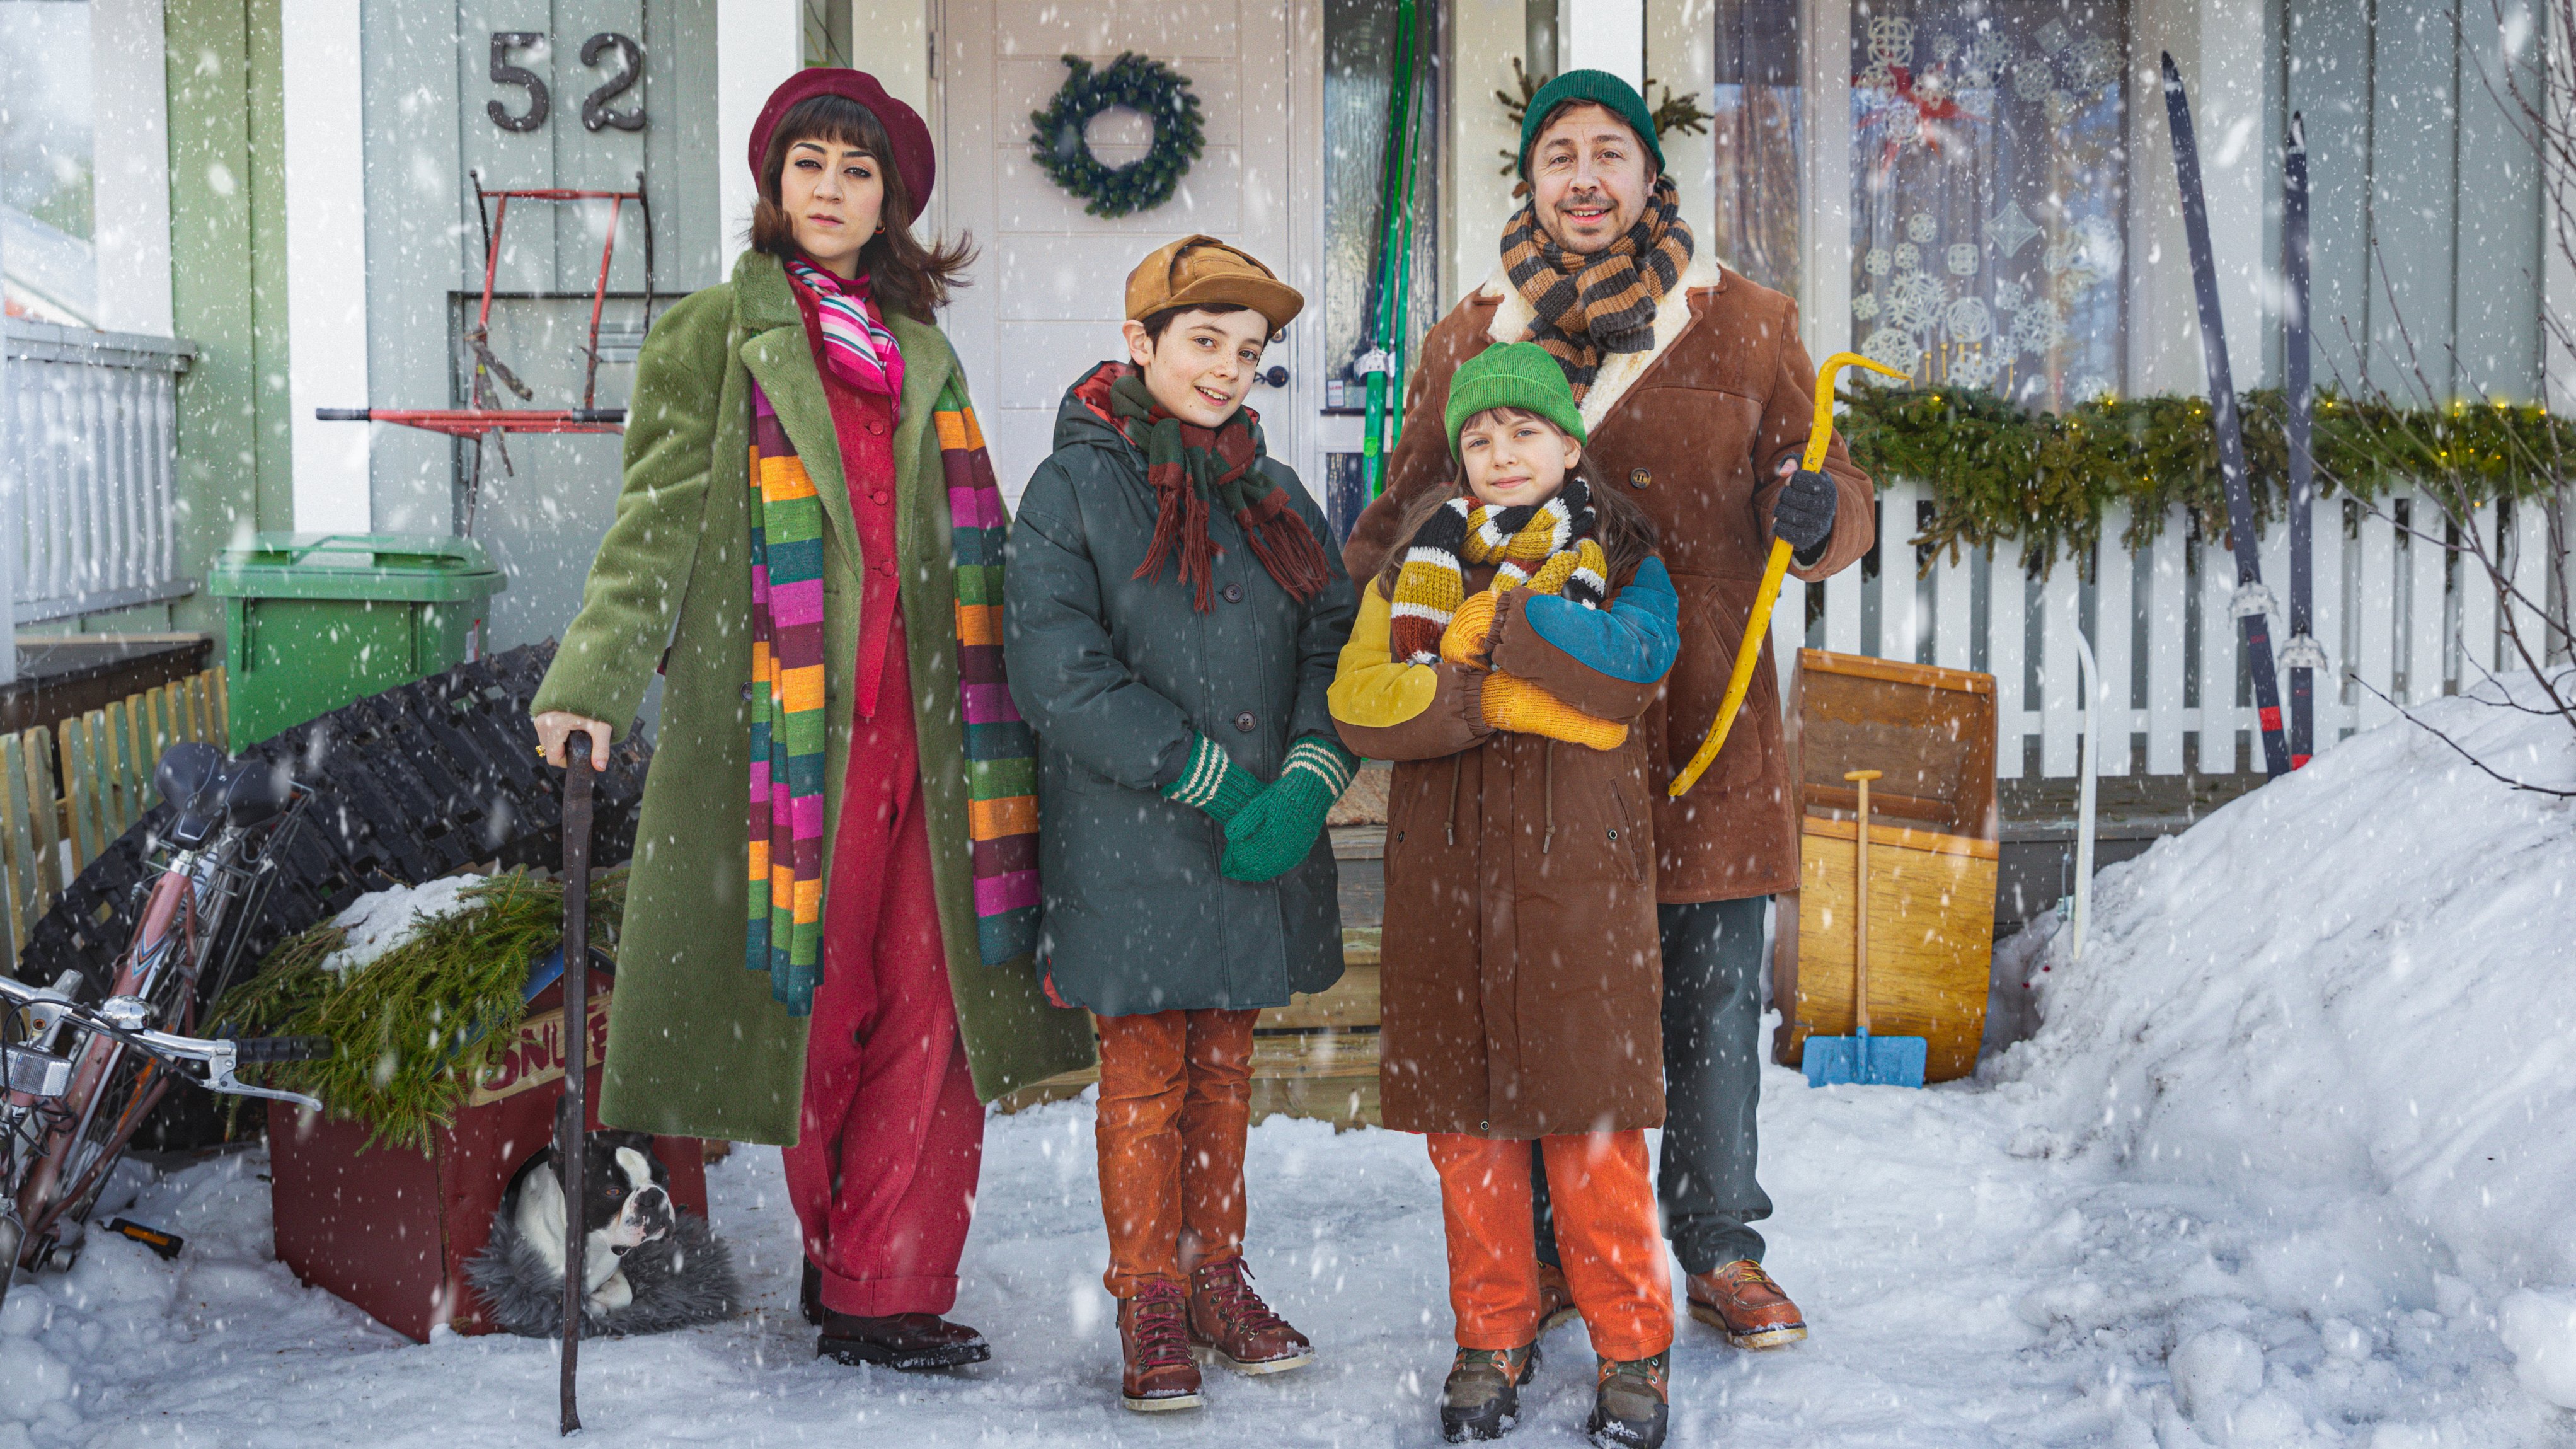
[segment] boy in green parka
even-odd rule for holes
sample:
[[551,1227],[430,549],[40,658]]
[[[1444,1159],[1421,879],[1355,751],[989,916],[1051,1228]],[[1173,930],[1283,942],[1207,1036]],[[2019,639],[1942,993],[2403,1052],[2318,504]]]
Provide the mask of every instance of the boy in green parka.
[[1201,1403],[1195,1346],[1247,1373],[1275,1373],[1311,1362],[1311,1346],[1252,1290],[1242,1259],[1250,1059],[1257,1011],[1334,984],[1342,970],[1335,870],[1323,820],[1358,764],[1334,733],[1326,698],[1356,598],[1316,507],[1292,471],[1266,454],[1257,416],[1243,406],[1268,341],[1302,310],[1302,297],[1251,256],[1207,236],[1189,236],[1150,255],[1127,279],[1126,362],[1099,363],[1066,392],[1051,454],[1020,497],[1006,568],[1005,657],[1013,699],[1040,739],[1041,966],[1056,998],[1096,1013],[1103,1061],[1096,1133],[1128,1407],[1150,1412]]

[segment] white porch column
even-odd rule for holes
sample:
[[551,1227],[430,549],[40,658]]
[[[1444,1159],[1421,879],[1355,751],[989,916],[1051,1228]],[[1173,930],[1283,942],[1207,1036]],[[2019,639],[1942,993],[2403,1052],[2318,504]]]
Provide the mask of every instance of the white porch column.
[[722,254],[730,256],[749,226],[756,192],[744,160],[753,126],[768,95],[803,64],[802,16],[797,0],[717,0],[718,170],[720,185]]
[[91,0],[95,260],[97,280],[96,324],[100,329],[170,336],[172,329],[172,302],[167,114],[163,0]]
[[1643,0],[1564,0],[1560,55],[1565,69],[1599,69],[1617,76],[1634,86],[1643,87],[1646,18]]
[[367,256],[360,6],[347,0],[281,0],[282,67],[285,82],[283,132],[286,225],[290,427],[295,529],[299,531],[367,532],[372,523],[368,425],[316,420],[315,408],[369,406]]

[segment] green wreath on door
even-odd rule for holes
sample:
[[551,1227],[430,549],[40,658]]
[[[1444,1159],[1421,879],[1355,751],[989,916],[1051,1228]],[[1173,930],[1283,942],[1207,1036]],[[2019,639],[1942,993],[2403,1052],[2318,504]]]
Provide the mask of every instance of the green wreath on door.
[[[1128,51],[1101,70],[1074,54],[1061,57],[1071,73],[1047,109],[1031,113],[1033,159],[1066,192],[1085,201],[1088,214],[1111,219],[1151,209],[1168,201],[1204,147],[1199,98],[1189,89],[1190,81],[1158,61]],[[1114,108],[1132,109],[1153,124],[1155,138],[1146,156],[1112,169],[1090,151],[1085,128],[1095,116]]]

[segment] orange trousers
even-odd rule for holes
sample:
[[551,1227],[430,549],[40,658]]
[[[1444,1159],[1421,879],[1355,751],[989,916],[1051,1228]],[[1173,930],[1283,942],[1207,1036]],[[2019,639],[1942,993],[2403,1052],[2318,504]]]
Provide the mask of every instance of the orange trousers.
[[[1554,1206],[1556,1237],[1569,1287],[1597,1354],[1619,1360],[1645,1358],[1664,1351],[1675,1337],[1671,1285],[1642,1130],[1539,1138]],[[1440,1176],[1457,1344],[1470,1349],[1514,1349],[1534,1342],[1541,1313],[1534,1240],[1529,1142],[1432,1132],[1428,1137],[1429,1154]]]
[[[1152,1280],[1186,1288],[1189,1267],[1239,1255],[1246,1224],[1244,1172],[1255,1011],[1206,1009],[1097,1018],[1101,1067],[1096,1136],[1102,1205],[1111,1250],[1105,1285],[1119,1299],[1133,1298]],[[1531,1232],[1524,1171],[1523,1234]]]

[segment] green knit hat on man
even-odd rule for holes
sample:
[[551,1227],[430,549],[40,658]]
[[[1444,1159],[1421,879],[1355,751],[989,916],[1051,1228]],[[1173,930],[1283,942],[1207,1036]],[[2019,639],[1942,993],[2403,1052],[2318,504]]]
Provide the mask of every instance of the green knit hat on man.
[[1581,413],[1564,372],[1555,357],[1535,342],[1496,344],[1458,367],[1452,378],[1444,419],[1450,454],[1458,457],[1460,433],[1467,422],[1481,412],[1496,408],[1516,408],[1545,418],[1581,444],[1589,444]]
[[1658,174],[1666,169],[1653,114],[1638,91],[1616,75],[1597,69],[1576,69],[1560,74],[1537,91],[1524,112],[1518,150],[1519,174],[1524,181],[1529,177],[1529,154],[1548,116],[1566,101],[1588,101],[1607,108],[1637,134],[1652,157]]

